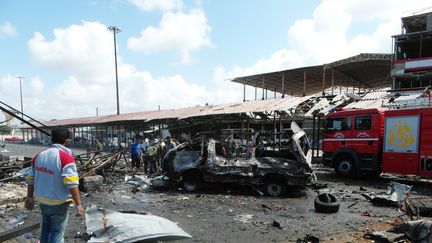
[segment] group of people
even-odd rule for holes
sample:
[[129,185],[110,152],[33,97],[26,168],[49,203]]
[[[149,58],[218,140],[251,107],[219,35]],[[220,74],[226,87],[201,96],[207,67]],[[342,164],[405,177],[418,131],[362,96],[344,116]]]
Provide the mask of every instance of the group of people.
[[132,165],[132,170],[139,170],[143,165],[144,169],[144,173],[149,174],[164,174],[167,170],[166,165],[163,164],[163,159],[166,153],[171,149],[178,145],[178,141],[168,136],[166,137],[165,141],[161,139],[157,139],[149,140],[148,138],[144,139],[138,135],[133,142],[129,145],[129,151],[131,155]]

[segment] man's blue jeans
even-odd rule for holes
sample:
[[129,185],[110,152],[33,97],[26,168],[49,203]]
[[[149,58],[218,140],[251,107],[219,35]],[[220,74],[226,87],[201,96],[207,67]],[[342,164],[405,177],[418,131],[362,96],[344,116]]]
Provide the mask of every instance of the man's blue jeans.
[[40,239],[41,243],[64,243],[64,233],[67,225],[69,209],[70,205],[69,203],[58,205],[48,205],[40,204],[40,208],[42,217],[41,224],[41,230]]

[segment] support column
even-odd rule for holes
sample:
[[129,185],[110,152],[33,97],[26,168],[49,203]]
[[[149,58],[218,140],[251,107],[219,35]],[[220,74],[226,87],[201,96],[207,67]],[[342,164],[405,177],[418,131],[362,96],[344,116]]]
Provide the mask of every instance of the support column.
[[422,58],[423,57],[422,53],[423,45],[423,36],[421,33],[420,38],[419,53],[419,58]]
[[[276,123],[276,111],[273,111],[273,134],[274,132],[273,139],[273,144],[276,144],[276,130],[277,132]],[[276,149],[274,145],[273,150],[275,150]]]
[[247,101],[246,100],[245,98],[246,92],[246,86],[244,81],[243,83],[243,102]]
[[334,95],[334,70],[332,67],[332,82],[331,86],[332,86],[331,90],[331,94]]
[[279,114],[279,144],[278,142],[279,146],[279,151],[281,151],[282,133],[283,131],[282,121],[281,118],[282,120],[281,114]]
[[284,74],[282,71],[282,98],[285,98],[285,87],[284,82],[285,82],[284,78]]
[[265,84],[264,75],[262,78],[262,100],[264,100],[264,94]]
[[257,87],[255,85],[255,100],[257,100]]
[[314,146],[315,136],[315,115],[313,115],[312,118],[313,119],[312,122],[313,127],[312,128],[312,145],[311,143],[312,147],[311,145],[312,149],[311,147],[312,151],[312,159],[314,158],[315,152]]
[[318,115],[317,128],[317,157],[319,157],[319,150],[320,138],[321,134],[320,136],[321,120],[321,115]]
[[322,81],[323,85],[322,90],[322,95],[325,95],[325,85],[326,71],[326,67],[327,66],[323,65],[323,73],[322,77],[323,77]]
[[304,75],[303,90],[303,96],[306,96],[306,90],[307,76],[307,72],[308,71],[304,70]]

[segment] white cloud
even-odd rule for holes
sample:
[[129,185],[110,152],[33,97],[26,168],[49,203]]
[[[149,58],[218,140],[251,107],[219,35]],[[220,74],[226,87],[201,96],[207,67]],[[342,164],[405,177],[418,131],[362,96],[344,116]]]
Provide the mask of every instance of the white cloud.
[[[370,0],[353,0],[349,1],[335,0],[324,0],[317,7],[310,18],[300,19],[288,27],[286,48],[278,50],[266,58],[259,59],[256,63],[248,67],[235,66],[230,68],[220,66],[214,69],[214,79],[218,80],[285,69],[331,62],[361,53],[391,53],[391,36],[400,33],[400,17],[411,14],[414,6],[416,10],[430,8],[430,0],[415,0],[411,1],[399,0],[384,0],[380,1]],[[358,30],[352,29],[354,23],[357,27],[363,25],[376,26],[372,31],[366,32],[362,29]]]
[[245,67],[235,66],[228,70],[222,66],[218,66],[214,68],[214,72],[213,79],[217,82],[224,81],[222,80],[230,79],[241,76],[252,75],[256,74],[276,71],[283,70],[296,67],[304,62],[303,57],[297,52],[292,50],[282,49],[275,52],[269,57],[258,60],[255,64],[249,67]]
[[128,48],[135,51],[141,52],[145,54],[172,51],[177,52],[181,57],[181,62],[184,64],[191,62],[190,52],[207,46],[211,46],[211,41],[209,35],[211,29],[207,22],[204,12],[200,9],[193,9],[188,14],[181,12],[165,12],[158,28],[151,26],[144,29],[139,37],[132,37],[128,39]]
[[32,77],[30,81],[30,87],[32,91],[32,92],[36,92],[37,93],[42,92],[44,88],[44,84],[42,80],[41,80],[39,76],[35,76],[37,77]]
[[48,67],[63,71],[69,72],[88,78],[94,78],[94,81],[106,82],[107,76],[112,74],[112,71],[108,72],[106,70],[114,70],[114,57],[113,34],[107,30],[106,26],[98,22],[84,22],[80,25],[72,25],[64,29],[58,28],[54,30],[54,39],[50,41],[46,39],[44,35],[38,32],[28,41],[28,45],[33,61],[40,66]]
[[0,25],[0,38],[13,37],[17,36],[16,35],[16,31],[14,27],[12,26],[10,22],[7,21]]
[[[44,83],[40,78],[36,76],[22,79],[23,105],[23,109],[25,114],[31,115],[37,115],[39,116],[43,114],[48,117],[53,114],[51,108],[46,106],[47,101],[47,97],[44,91]],[[0,77],[0,100],[18,110],[20,110],[20,94],[19,81],[15,75],[9,74]]]
[[183,5],[183,4],[182,0],[129,0],[129,3],[130,2],[140,9],[147,12],[155,10],[169,11],[172,10],[178,10],[182,9]]
[[[99,108],[99,114],[116,114],[116,95],[112,39],[112,34],[108,32],[105,25],[97,22],[84,22],[79,25],[72,25],[68,27],[55,29],[53,39],[48,39],[41,33],[37,33],[29,40],[28,45],[33,60],[36,64],[53,71],[61,70],[65,75],[65,79],[54,82],[43,81],[38,77],[29,78],[31,88],[38,92],[38,95],[31,95],[27,97],[25,103],[26,111],[33,116],[46,119],[89,116],[95,115],[95,108]],[[149,71],[139,70],[134,65],[123,63],[120,50],[118,62],[120,109],[121,113],[138,111],[153,110],[157,109],[159,105],[163,109],[193,106],[198,104],[227,102],[240,99],[237,97],[242,94],[235,89],[225,90],[226,86],[218,85],[216,89],[210,91],[201,85],[189,83],[180,75],[154,77]],[[14,79],[9,77],[7,79],[9,84]],[[0,99],[2,99],[3,90],[0,90]],[[12,89],[10,85],[3,86]]]

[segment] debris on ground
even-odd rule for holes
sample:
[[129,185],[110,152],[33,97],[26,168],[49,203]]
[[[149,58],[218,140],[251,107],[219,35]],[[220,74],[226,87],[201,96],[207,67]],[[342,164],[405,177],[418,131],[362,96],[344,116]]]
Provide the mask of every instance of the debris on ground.
[[158,176],[150,179],[149,181],[149,185],[154,188],[159,189],[164,188],[168,188],[170,184],[170,181],[168,176],[162,175],[163,176]]
[[92,156],[92,153],[86,153],[87,157],[82,157],[85,155],[76,156],[76,160],[80,163],[77,164],[80,175],[80,178],[82,178],[96,174],[100,174],[104,176],[111,168],[111,172],[115,172],[115,167],[118,161],[122,159],[127,163],[123,149],[119,149],[117,152],[109,154],[102,154],[94,153]]
[[319,243],[320,241],[321,240],[317,237],[312,235],[306,234],[306,236],[302,239],[297,239],[296,243]]
[[430,197],[410,197],[405,200],[405,206],[407,215],[420,217],[420,216],[425,217],[432,217],[432,198]]
[[0,184],[0,208],[5,207],[7,206],[5,205],[16,204],[22,202],[23,202],[25,197],[26,197],[27,191],[27,187],[26,183],[8,183],[4,184]]
[[251,214],[239,214],[241,215],[237,215],[234,217],[234,221],[235,220],[242,223],[246,223],[250,222],[253,218],[254,216]]
[[7,156],[4,155],[0,156],[0,182],[3,181],[8,181],[16,179],[19,179],[20,173],[17,173],[21,170],[27,167],[31,167],[31,158],[27,158],[22,156]]
[[393,242],[400,242],[404,236],[405,235],[399,234],[398,234],[386,231],[372,231],[374,232],[369,232],[364,235],[364,238],[372,240],[379,242],[386,242],[390,243]]
[[85,216],[86,218],[87,233],[93,237],[87,242],[126,242],[124,243],[146,240],[175,240],[187,238],[192,238],[189,234],[185,232],[173,222],[164,218],[152,215],[142,215],[138,214],[122,213],[101,208],[92,205],[87,208]]
[[407,197],[412,188],[412,186],[407,185],[395,182],[390,182],[386,192],[377,194],[373,193],[362,193],[361,195],[372,202],[374,204],[382,206],[396,207],[400,205]]
[[[259,189],[263,186],[245,187],[236,185],[209,183],[202,187],[198,195],[184,190],[178,190],[178,185],[169,181],[167,176],[148,175],[139,170],[132,170],[129,157],[121,157],[117,163],[106,163],[100,166],[115,154],[102,154],[95,157],[92,153],[80,156],[81,161],[76,164],[81,168],[80,175],[93,171],[84,177],[86,183],[93,181],[98,185],[82,194],[83,205],[95,204],[111,210],[96,210],[99,220],[95,220],[96,214],[92,216],[87,215],[87,220],[92,219],[95,224],[94,229],[86,233],[85,217],[72,217],[76,210],[72,210],[65,236],[65,242],[74,242],[79,243],[103,241],[105,236],[101,230],[103,226],[102,218],[105,211],[106,234],[111,234],[115,237],[159,237],[160,235],[143,235],[149,232],[154,233],[154,228],[141,231],[143,227],[132,218],[136,216],[148,216],[157,215],[170,220],[170,223],[193,235],[193,239],[186,241],[207,242],[232,242],[247,239],[251,242],[331,242],[370,242],[370,239],[397,239],[400,235],[406,239],[403,233],[393,233],[386,231],[393,226],[408,219],[399,209],[407,208],[407,215],[425,217],[421,205],[429,205],[432,192],[429,186],[416,183],[416,193],[411,192],[405,203],[411,207],[379,207],[362,198],[361,193],[384,192],[390,181],[381,179],[372,180],[335,178],[332,170],[322,170],[317,173],[321,182],[325,183],[326,188],[320,188],[318,194],[327,193],[334,196],[340,202],[338,214],[321,214],[314,210],[314,201],[317,194],[314,185],[306,186],[302,195],[295,194],[292,188],[287,188],[287,195],[273,198],[263,197],[251,189]],[[0,220],[5,219],[10,228],[2,228],[3,231],[26,225],[32,218],[39,219],[40,215],[38,210],[28,211],[24,209],[22,201],[26,194],[26,184],[20,181],[27,173],[20,168],[13,168],[7,176],[18,177],[0,185]],[[37,229],[18,235],[12,242],[21,242],[30,236],[29,242],[34,242],[40,233]],[[17,195],[19,199],[2,205],[4,194],[19,192],[23,194]],[[111,212],[118,213],[123,222],[128,222],[125,226],[121,226]],[[122,238],[116,241],[130,242],[135,240]],[[129,222],[133,223],[138,228],[129,228]],[[26,146],[24,151],[29,151],[33,147]],[[319,201],[333,202],[326,198]],[[154,241],[167,239],[161,238],[149,240]]]
[[391,229],[390,228],[389,232],[400,233],[402,233],[410,240],[421,243],[423,242],[427,243],[432,242],[432,221],[426,220],[417,220],[415,221],[408,221],[395,226]]
[[432,242],[432,221],[424,220],[418,220],[414,221],[407,221],[396,225],[389,229],[385,231],[381,231],[369,232],[364,237],[373,240],[377,240],[381,242],[406,242],[405,239],[411,242],[424,243],[428,243]]
[[340,203],[334,195],[329,193],[321,193],[315,198],[314,203],[315,211],[319,213],[334,213],[338,212],[340,207]]
[[82,187],[79,189],[85,192],[90,192],[95,191],[102,187],[102,186],[104,182],[104,178],[100,175],[92,175],[94,176],[89,176],[85,177],[80,180],[80,186]]
[[125,182],[128,184],[139,186],[140,186],[147,183],[147,177],[143,175],[135,175],[129,176],[131,175],[126,175],[125,178]]
[[274,220],[272,223],[272,226],[277,228],[282,229],[281,225],[278,221]]

